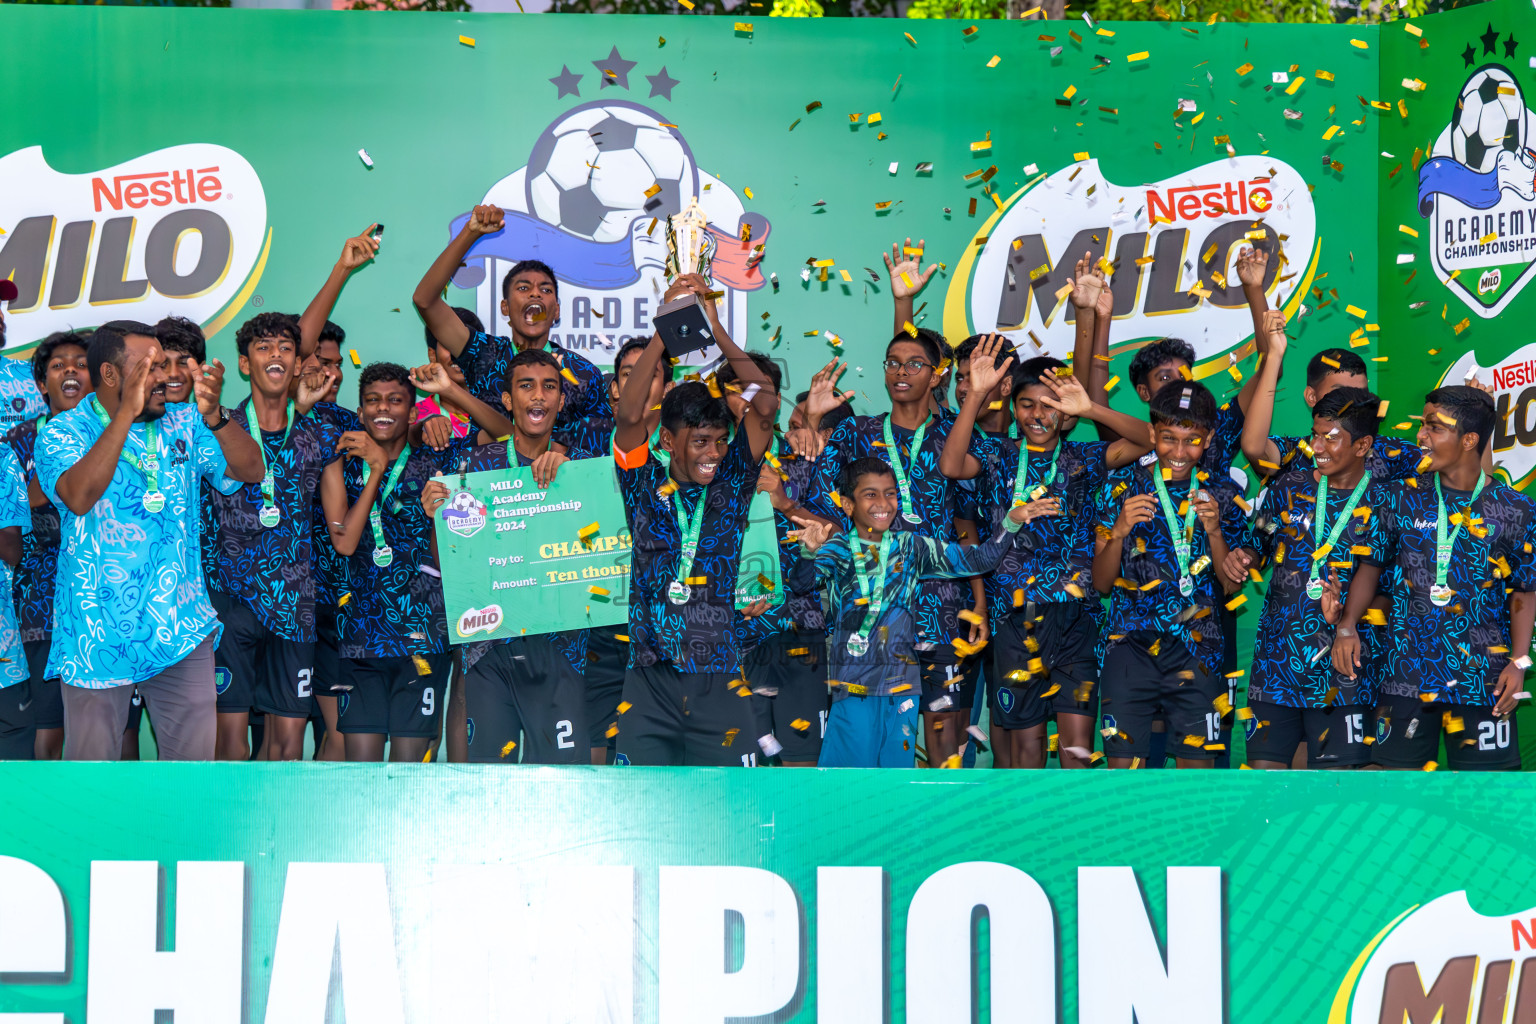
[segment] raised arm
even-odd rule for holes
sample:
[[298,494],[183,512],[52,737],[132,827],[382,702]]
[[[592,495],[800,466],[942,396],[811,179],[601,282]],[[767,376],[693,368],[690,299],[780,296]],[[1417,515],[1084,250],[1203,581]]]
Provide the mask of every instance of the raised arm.
[[[755,385],[756,391],[748,402],[748,410],[742,418],[742,424],[748,435],[754,460],[761,460],[772,442],[779,397],[772,384],[755,363],[732,339],[719,319],[714,300],[710,298],[708,281],[699,274],[684,274],[677,277],[664,297],[665,302],[689,291],[697,295],[710,322],[717,346],[735,371],[745,397]],[[638,364],[632,372],[630,380],[641,370]]]
[[453,355],[457,356],[469,342],[469,331],[443,298],[443,293],[471,248],[481,236],[501,230],[504,218],[503,210],[493,205],[477,205],[465,225],[429,268],[415,289],[412,300],[433,336]]
[[[358,500],[348,507],[342,472],[342,459],[327,465],[322,481],[322,497],[333,546],[340,555],[349,556],[355,552],[369,521],[369,513],[377,497],[387,462],[381,448],[364,431],[351,431],[343,434],[337,444],[337,451],[346,456],[362,458],[368,466],[368,474]],[[336,484],[344,484],[339,492],[340,506],[338,510]]]
[[1277,472],[1280,459],[1279,449],[1270,438],[1276,393],[1287,345],[1284,315],[1278,311],[1266,311],[1263,315],[1260,333],[1266,337],[1267,352],[1263,357],[1254,381],[1252,400],[1246,410],[1241,441],[1242,450],[1249,463],[1263,476],[1270,476]]
[[222,418],[221,395],[225,369],[221,361],[216,359],[204,365],[199,365],[196,360],[189,360],[198,410],[219,445],[225,461],[225,476],[242,483],[259,483],[265,476],[265,465],[259,440],[240,430],[227,428],[213,431]]
[[351,273],[373,260],[379,252],[379,244],[372,236],[380,226],[374,222],[360,235],[346,240],[342,253],[322,286],[300,317],[301,336],[297,358],[301,361],[316,351],[320,334],[329,318],[337,300]]
[[1113,438],[1106,451],[1105,463],[1108,468],[1118,468],[1134,461],[1150,449],[1151,430],[1147,423],[1091,400],[1076,376],[1062,377],[1046,374],[1039,379],[1052,390],[1053,395],[1041,398],[1045,404],[1067,416],[1089,419],[1110,431]]
[[161,358],[159,347],[152,347],[145,356],[128,364],[119,394],[118,407],[103,432],[80,459],[57,479],[55,490],[60,500],[77,516],[86,516],[105,492],[111,481],[121,456],[131,425],[142,412],[147,395],[157,382],[152,371]]
[[614,410],[615,423],[614,442],[616,449],[625,452],[633,451],[647,442],[648,438],[645,422],[651,387],[661,360],[665,357],[665,349],[660,335],[653,335],[625,381]]
[[512,433],[513,425],[508,415],[477,398],[466,389],[454,382],[441,364],[433,362],[414,368],[411,372],[413,384],[419,389],[434,395],[441,401],[446,401],[465,411],[479,427],[495,437],[506,437]]
[[951,541],[941,545],[936,539],[916,534],[917,546],[914,553],[918,560],[918,574],[921,579],[952,579],[981,576],[991,572],[1025,519],[1024,509],[1021,505],[1007,513],[984,542],[974,545],[967,545],[959,541]]
[[937,270],[937,264],[931,264],[924,270],[921,266],[921,257],[925,247],[925,241],[920,239],[914,248],[909,236],[901,245],[893,243],[889,254],[882,254],[888,272],[894,308],[893,336],[907,331],[909,323],[915,327],[914,300]]
[[980,341],[970,360],[970,385],[966,398],[949,433],[939,461],[940,473],[951,479],[973,479],[981,470],[981,462],[969,452],[976,420],[991,391],[1006,374],[1013,362],[1012,355],[1004,357],[1000,366],[997,361],[1004,339],[999,335],[993,334]]

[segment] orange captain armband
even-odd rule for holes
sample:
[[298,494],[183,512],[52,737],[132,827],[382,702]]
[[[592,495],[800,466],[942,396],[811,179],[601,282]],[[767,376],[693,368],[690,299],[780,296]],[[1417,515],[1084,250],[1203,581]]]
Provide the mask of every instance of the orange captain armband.
[[648,439],[635,449],[626,453],[615,443],[613,449],[613,458],[620,469],[633,470],[645,465],[649,457],[649,439]]

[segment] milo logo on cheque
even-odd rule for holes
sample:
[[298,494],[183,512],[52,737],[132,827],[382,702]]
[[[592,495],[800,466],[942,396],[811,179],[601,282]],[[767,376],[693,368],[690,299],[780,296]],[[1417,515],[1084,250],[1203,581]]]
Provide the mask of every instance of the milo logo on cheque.
[[456,631],[459,636],[466,638],[480,632],[495,633],[504,620],[504,614],[500,604],[493,604],[482,608],[468,608],[457,620]]
[[1484,915],[1471,908],[1465,891],[1457,891],[1407,910],[1378,933],[1358,956],[1336,994],[1328,1024],[1433,1024],[1513,1024],[1536,1018],[1536,907],[1507,915]]

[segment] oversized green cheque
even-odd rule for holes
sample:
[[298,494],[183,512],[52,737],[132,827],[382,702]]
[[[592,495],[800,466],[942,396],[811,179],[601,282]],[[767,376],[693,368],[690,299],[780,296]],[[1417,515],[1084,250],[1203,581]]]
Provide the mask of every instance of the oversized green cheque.
[[[437,477],[451,492],[436,516],[435,524],[450,643],[460,643],[627,623],[632,543],[611,460],[591,459],[563,463],[548,489],[537,486],[530,467],[522,467]],[[765,595],[773,605],[783,600],[772,509],[762,494],[755,497],[748,517],[736,597],[738,607]]]

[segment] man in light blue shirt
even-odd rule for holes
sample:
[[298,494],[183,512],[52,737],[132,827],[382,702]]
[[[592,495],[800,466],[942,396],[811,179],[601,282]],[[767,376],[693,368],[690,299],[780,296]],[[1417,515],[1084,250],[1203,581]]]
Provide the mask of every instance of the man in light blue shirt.
[[261,452],[247,433],[226,429],[229,419],[218,403],[224,370],[218,362],[192,367],[197,403],[165,404],[166,361],[150,325],[116,320],[96,330],[87,355],[95,396],[51,420],[38,438],[35,460],[40,487],[61,513],[61,542],[55,598],[55,627],[47,671],[64,682],[65,760],[117,760],[135,684],[151,710],[161,760],[212,759],[215,742],[214,650],[221,627],[205,592],[199,546],[200,480],[205,479],[226,494],[263,478]]

